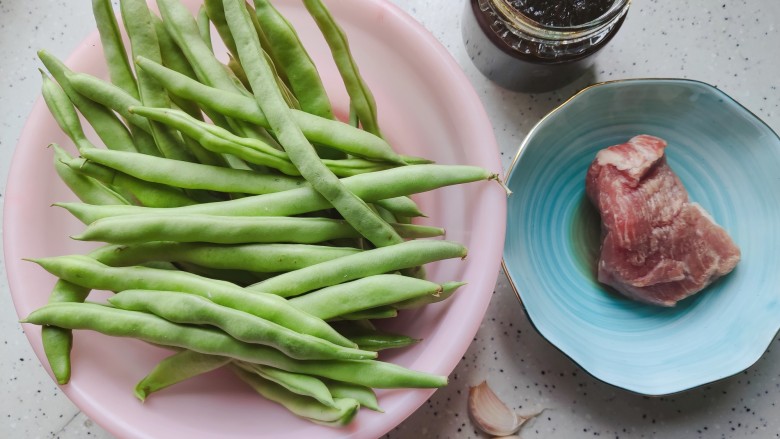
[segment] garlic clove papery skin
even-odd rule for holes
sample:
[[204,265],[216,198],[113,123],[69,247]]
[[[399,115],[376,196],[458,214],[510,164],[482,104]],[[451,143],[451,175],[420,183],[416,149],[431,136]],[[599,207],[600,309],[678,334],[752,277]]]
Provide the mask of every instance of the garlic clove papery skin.
[[484,381],[478,385],[470,388],[468,402],[468,410],[473,422],[476,424],[479,429],[488,434],[495,436],[510,436],[517,432],[526,420],[526,418],[517,415],[501,401],[488,385],[486,381]]

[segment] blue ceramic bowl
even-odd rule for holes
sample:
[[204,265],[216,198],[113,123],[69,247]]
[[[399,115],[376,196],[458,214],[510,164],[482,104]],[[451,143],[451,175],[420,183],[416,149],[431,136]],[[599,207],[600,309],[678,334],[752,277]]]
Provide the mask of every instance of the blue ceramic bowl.
[[[649,395],[661,395],[682,391],[738,373],[758,361],[780,327],[780,139],[765,123],[718,89],[698,81],[674,80],[629,80],[600,84],[583,90],[538,123],[522,144],[506,182],[513,193],[508,202],[508,220],[503,265],[534,327],[548,340],[596,378],[628,390]],[[725,228],[742,250],[742,260],[732,273],[673,308],[662,308],[631,301],[599,284],[594,273],[599,249],[599,216],[584,195],[585,172],[599,149],[626,141],[637,134],[651,134],[668,140],[667,161],[686,186],[692,201],[698,202]]]

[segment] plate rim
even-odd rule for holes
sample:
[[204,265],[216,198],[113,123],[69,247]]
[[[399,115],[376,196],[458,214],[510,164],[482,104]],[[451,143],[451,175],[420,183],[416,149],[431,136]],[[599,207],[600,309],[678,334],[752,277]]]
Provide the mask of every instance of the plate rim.
[[[442,71],[448,70],[454,82],[462,85],[457,99],[473,103],[468,115],[476,118],[474,125],[484,128],[481,132],[485,136],[482,143],[484,150],[490,153],[482,166],[493,172],[499,172],[503,175],[500,158],[500,153],[491,122],[475,88],[453,56],[436,37],[410,14],[388,0],[354,0],[367,10],[392,16],[396,26],[401,26],[418,38],[420,46],[424,47],[442,63]],[[26,119],[10,161],[8,176],[6,180],[6,192],[21,192],[15,189],[21,175],[28,168],[18,165],[27,155],[25,145],[29,146],[33,119],[39,120],[43,117],[50,117],[42,97],[39,93]],[[497,250],[490,260],[495,259],[495,270],[485,274],[480,283],[489,284],[494,288],[498,278],[506,224],[506,202],[505,196],[496,207],[496,227],[492,231],[502,239],[497,239]],[[9,232],[17,227],[12,220],[12,227],[3,234],[3,250],[9,287],[13,301],[13,292],[23,289],[24,281],[15,270],[9,269],[12,254],[23,239]],[[88,416],[114,435],[145,435],[143,430],[136,429],[128,430],[119,417],[107,415],[102,411],[89,410]],[[375,432],[376,437],[382,436],[418,410],[436,389],[405,389],[410,392],[404,399],[406,403],[412,400],[413,409],[407,411],[399,421],[388,423],[381,432]],[[66,65],[73,65],[73,60],[83,53],[94,50],[90,43],[100,40],[95,28],[71,50],[64,59]],[[480,317],[463,326],[462,332],[471,334],[470,341],[479,329],[492,296],[488,290],[481,294],[480,309],[471,309],[479,312]],[[450,375],[460,362],[470,343],[457,355],[445,356],[434,366],[443,370],[434,372]],[[12,212],[19,204],[6,198],[3,210],[3,222],[7,225],[6,219],[15,216]],[[63,387],[58,385],[65,395],[82,411],[82,404],[76,404],[76,400],[83,401],[76,391],[64,391]],[[31,343],[34,351],[45,371],[52,376],[44,355]],[[351,429],[344,429],[340,435],[354,437],[364,437],[366,433],[359,434]],[[29,343],[32,336],[28,331],[24,331]],[[156,10],[155,6],[149,0],[152,10]],[[14,300],[15,312],[19,312]]]

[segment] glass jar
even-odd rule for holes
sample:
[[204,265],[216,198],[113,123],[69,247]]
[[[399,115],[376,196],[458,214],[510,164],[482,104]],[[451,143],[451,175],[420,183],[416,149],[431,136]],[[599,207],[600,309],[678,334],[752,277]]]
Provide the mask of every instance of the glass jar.
[[521,13],[517,5],[523,3],[516,0],[468,0],[462,21],[463,37],[467,52],[478,69],[487,77],[501,86],[512,90],[526,92],[542,92],[556,89],[577,79],[592,66],[595,54],[608,43],[622,25],[631,0],[600,0],[606,3],[606,11],[596,18],[581,24],[557,24],[545,25]]

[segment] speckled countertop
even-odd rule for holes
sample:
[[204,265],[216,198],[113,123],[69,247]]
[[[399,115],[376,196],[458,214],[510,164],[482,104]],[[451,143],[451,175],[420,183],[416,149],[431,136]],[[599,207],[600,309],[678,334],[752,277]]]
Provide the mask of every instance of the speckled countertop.
[[[737,376],[671,397],[649,398],[631,394],[593,379],[544,340],[531,327],[505,277],[501,274],[484,321],[472,344],[451,376],[451,385],[439,391],[411,417],[390,433],[389,437],[469,438],[483,436],[476,432],[465,411],[468,387],[486,379],[502,398],[523,414],[549,408],[522,432],[524,439],[588,437],[623,438],[699,438],[780,437],[780,339],[775,342],[757,364]],[[780,130],[780,63],[777,50],[780,43],[780,2],[773,0],[688,0],[634,0],[623,28],[598,59],[594,77],[585,78],[557,92],[535,95],[513,93],[496,87],[479,74],[468,59],[459,33],[463,1],[437,0],[425,1],[393,0],[426,26],[453,54],[475,86],[494,125],[505,168],[509,164],[522,138],[543,115],[590,82],[637,77],[680,77],[696,79],[718,86],[766,121],[774,130]],[[0,0],[0,196],[4,191],[11,157],[23,123],[40,91],[35,50],[44,47],[63,58],[94,28],[88,1],[38,0],[28,2]],[[0,276],[0,438],[60,437],[64,438],[111,437],[88,419],[62,394],[36,359],[17,321],[4,272]]]

